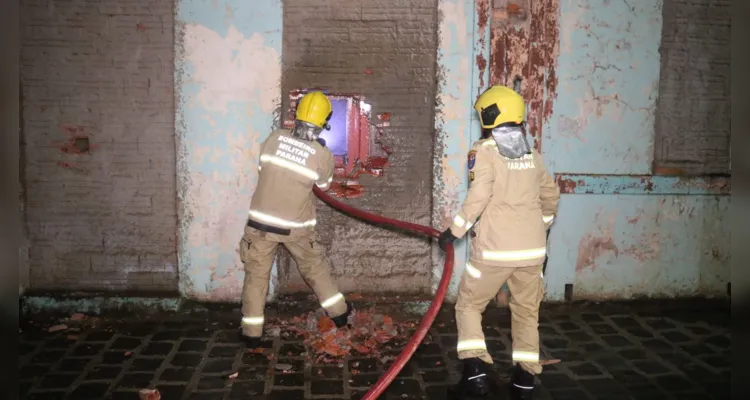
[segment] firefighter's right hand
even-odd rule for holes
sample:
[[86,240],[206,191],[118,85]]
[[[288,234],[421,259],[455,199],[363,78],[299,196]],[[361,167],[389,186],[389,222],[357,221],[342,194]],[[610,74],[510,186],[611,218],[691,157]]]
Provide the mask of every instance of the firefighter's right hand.
[[438,244],[441,249],[441,250],[446,251],[446,248],[448,244],[452,244],[457,238],[453,235],[450,229],[450,227],[440,234],[440,235],[438,239]]

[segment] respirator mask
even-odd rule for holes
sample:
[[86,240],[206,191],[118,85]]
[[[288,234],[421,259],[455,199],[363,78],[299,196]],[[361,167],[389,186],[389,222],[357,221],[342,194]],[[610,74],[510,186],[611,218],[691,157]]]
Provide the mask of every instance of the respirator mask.
[[330,130],[330,125],[326,124],[323,128],[318,127],[310,123],[298,120],[294,120],[294,125],[292,129],[292,135],[300,139],[311,141],[317,140],[321,133],[323,129]]
[[524,132],[521,126],[501,127],[492,128],[491,133],[501,155],[511,159],[517,159],[527,154],[531,153],[531,149],[528,143]]

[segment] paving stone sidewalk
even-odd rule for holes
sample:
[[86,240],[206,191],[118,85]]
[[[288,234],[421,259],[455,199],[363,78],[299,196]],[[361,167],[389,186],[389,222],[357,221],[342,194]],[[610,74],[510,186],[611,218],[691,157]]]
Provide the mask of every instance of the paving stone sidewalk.
[[[49,332],[50,327],[61,322],[56,318],[39,316],[21,321],[20,346],[20,388],[24,399],[138,399],[138,389],[157,387],[163,400],[206,399],[360,399],[390,364],[362,355],[353,355],[331,364],[313,364],[301,337],[285,332],[266,341],[266,354],[249,353],[238,340],[238,313],[235,309],[212,312],[185,312],[147,316],[105,316],[92,328],[83,323],[80,332],[65,330]],[[558,364],[545,366],[537,399],[576,400],[605,399],[729,399],[730,365],[729,309],[727,303],[714,301],[675,301],[638,303],[545,305],[540,320],[544,359],[562,359]],[[427,339],[381,399],[445,399],[447,386],[458,381],[460,368],[455,351],[456,333],[452,306],[444,306]],[[510,322],[507,308],[489,308],[485,314],[485,329],[489,349],[495,359],[498,379],[506,379],[510,364]],[[389,355],[396,355],[406,339],[398,339]],[[300,311],[292,309],[279,312],[278,318]]]

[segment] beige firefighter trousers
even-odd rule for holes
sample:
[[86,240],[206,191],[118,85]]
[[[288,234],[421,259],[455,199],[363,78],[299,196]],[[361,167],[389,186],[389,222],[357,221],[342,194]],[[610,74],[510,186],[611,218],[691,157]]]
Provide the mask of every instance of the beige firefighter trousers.
[[510,302],[513,363],[518,363],[525,370],[533,374],[541,374],[542,368],[539,359],[539,340],[538,325],[539,307],[544,294],[542,271],[542,265],[521,268],[487,266],[471,262],[467,266],[460,283],[457,302],[455,307],[458,333],[458,359],[477,357],[489,363],[493,362],[484,342],[485,337],[482,328],[482,314],[488,304],[507,280],[511,296]]
[[302,277],[313,290],[330,317],[335,317],[343,314],[348,310],[343,296],[338,289],[330,274],[330,263],[321,251],[314,235],[304,236],[285,236],[274,234],[269,234],[246,228],[245,233],[240,243],[240,257],[244,265],[245,275],[242,293],[242,334],[246,336],[258,337],[262,335],[264,318],[264,309],[269,285],[270,273],[278,245],[283,244],[295,259]]

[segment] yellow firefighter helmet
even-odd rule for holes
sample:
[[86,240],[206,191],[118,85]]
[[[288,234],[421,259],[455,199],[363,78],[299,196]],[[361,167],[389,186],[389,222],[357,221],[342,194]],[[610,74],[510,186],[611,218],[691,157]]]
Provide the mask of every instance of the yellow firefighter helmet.
[[496,85],[491,87],[481,94],[475,103],[474,108],[479,115],[482,128],[487,129],[491,129],[506,123],[521,124],[525,119],[525,105],[522,96],[510,88],[504,86]]
[[309,123],[319,128],[329,129],[327,123],[332,115],[332,105],[329,99],[321,92],[316,91],[305,94],[298,103],[295,116],[296,120]]

